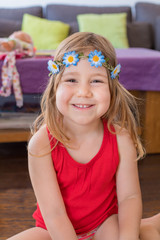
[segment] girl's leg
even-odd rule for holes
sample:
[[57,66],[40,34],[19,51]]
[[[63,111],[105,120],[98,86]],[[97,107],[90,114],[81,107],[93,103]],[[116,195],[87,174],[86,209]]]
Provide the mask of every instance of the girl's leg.
[[[160,213],[152,217],[144,219],[142,219],[140,229],[140,240],[160,240]],[[104,222],[99,228],[95,234],[93,238],[95,240],[102,240],[100,239],[107,240],[109,239],[116,240],[118,239],[118,230],[119,232],[118,225],[118,219],[117,215],[112,215],[112,216],[105,220]]]
[[160,240],[160,213],[152,217],[144,219],[142,219],[140,229],[140,240]]
[[106,240],[110,239],[114,240],[118,240],[118,230],[119,232],[118,225],[118,218],[117,214],[115,214],[106,219],[98,229],[93,238],[95,240]]
[[20,233],[15,235],[15,236],[12,237],[7,239],[8,240],[51,240],[51,238],[48,232],[49,231],[47,231],[44,229],[38,227],[34,227],[34,228],[29,229]]

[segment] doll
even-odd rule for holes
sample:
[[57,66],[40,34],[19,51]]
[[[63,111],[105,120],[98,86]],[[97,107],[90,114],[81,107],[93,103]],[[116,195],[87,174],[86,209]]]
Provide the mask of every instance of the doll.
[[0,38],[0,52],[7,53],[5,52],[10,52],[14,50],[18,50],[18,52],[23,52],[27,50],[27,51],[29,54],[29,56],[32,56],[33,54],[33,43],[32,39],[30,35],[22,31],[17,31],[13,33],[7,38]]
[[34,47],[32,39],[30,35],[22,31],[17,31],[12,34],[7,38],[0,38],[0,59],[4,60],[3,63],[1,71],[1,79],[0,96],[2,96],[7,97],[11,95],[12,89],[12,85],[16,101],[16,105],[19,107],[23,107],[23,96],[20,81],[20,77],[16,67],[16,60],[17,58],[30,57],[34,56]]

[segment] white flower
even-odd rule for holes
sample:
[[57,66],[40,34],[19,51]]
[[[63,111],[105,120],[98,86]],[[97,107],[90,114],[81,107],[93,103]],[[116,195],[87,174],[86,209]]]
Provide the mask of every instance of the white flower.
[[54,61],[50,60],[48,62],[48,70],[53,74],[59,73],[59,67]]

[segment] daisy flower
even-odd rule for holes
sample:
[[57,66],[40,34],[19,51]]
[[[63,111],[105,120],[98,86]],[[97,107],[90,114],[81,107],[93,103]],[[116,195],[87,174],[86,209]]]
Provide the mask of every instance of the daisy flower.
[[114,79],[117,77],[120,72],[121,66],[122,65],[118,64],[111,73],[111,78]]
[[50,60],[48,62],[48,70],[53,74],[59,73],[59,67],[54,61]]
[[71,51],[69,52],[64,54],[63,59],[63,64],[67,65],[65,66],[67,67],[71,65],[72,65],[76,66],[77,64],[78,61],[79,63],[79,57],[78,53],[77,55],[75,51]]
[[88,61],[91,62],[91,66],[96,66],[94,67],[102,66],[102,63],[106,62],[105,61],[104,57],[101,52],[100,50],[99,52],[96,50],[93,51],[92,50],[88,56],[89,57]]

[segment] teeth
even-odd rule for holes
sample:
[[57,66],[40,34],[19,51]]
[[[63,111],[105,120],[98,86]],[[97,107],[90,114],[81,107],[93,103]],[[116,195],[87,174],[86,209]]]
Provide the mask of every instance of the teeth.
[[75,105],[76,107],[83,108],[88,108],[90,106],[86,105]]

